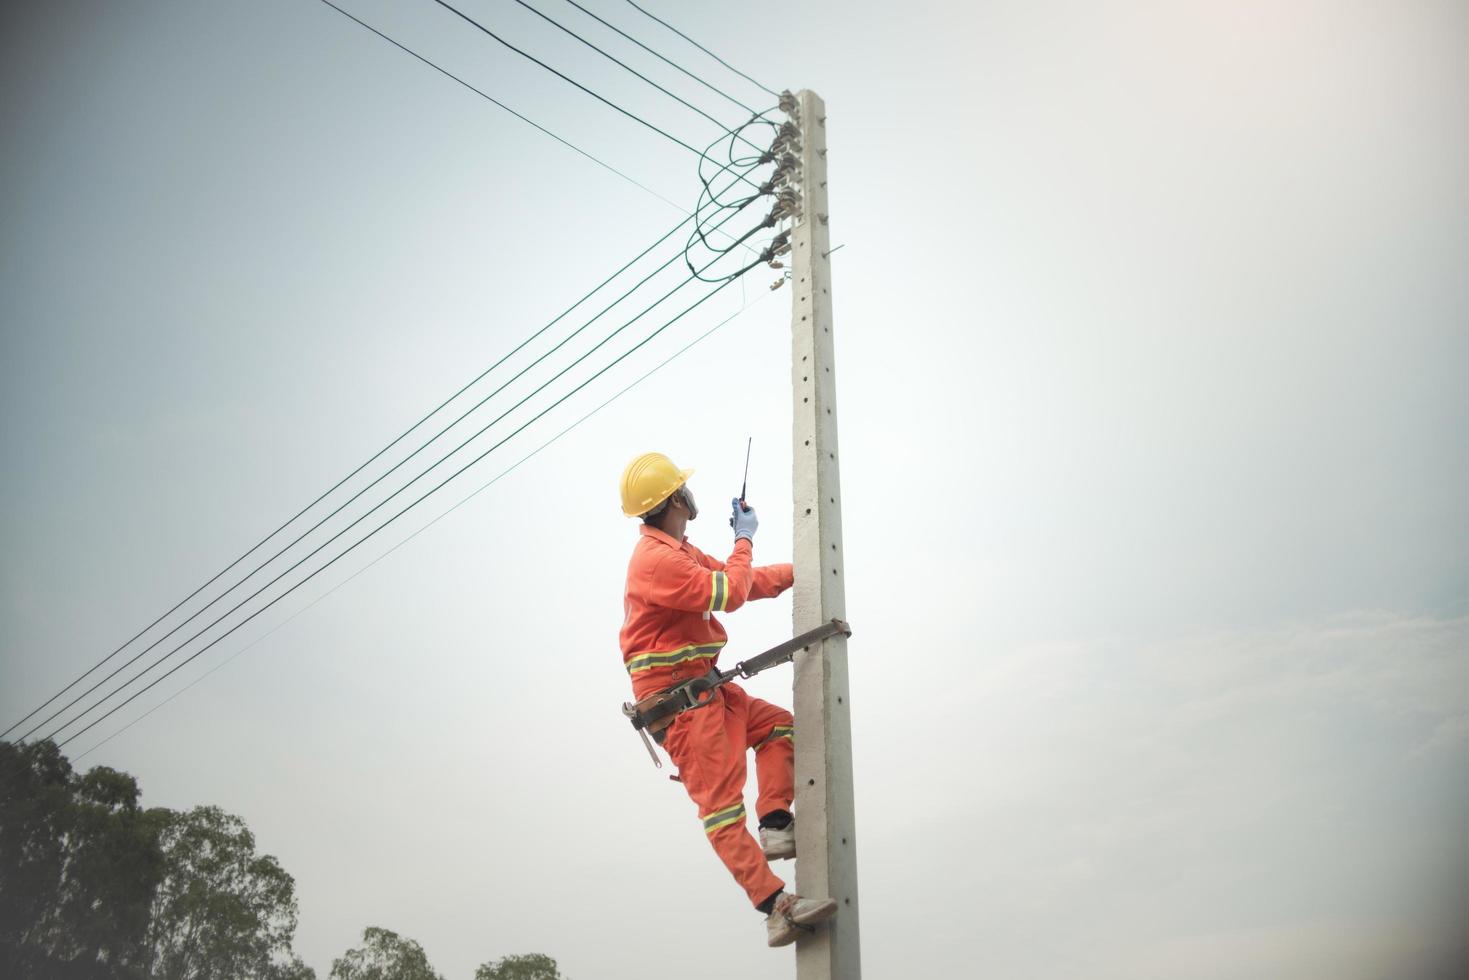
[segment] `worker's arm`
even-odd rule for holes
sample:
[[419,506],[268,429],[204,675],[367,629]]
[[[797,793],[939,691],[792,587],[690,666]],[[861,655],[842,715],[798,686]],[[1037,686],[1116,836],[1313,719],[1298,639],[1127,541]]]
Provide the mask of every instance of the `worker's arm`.
[[752,600],[776,597],[793,586],[793,566],[788,563],[754,567],[753,572],[753,582],[747,599]]
[[752,566],[752,545],[748,540],[740,539],[735,542],[733,551],[726,561],[719,562],[700,553],[696,556],[683,549],[671,550],[655,565],[646,584],[648,601],[663,607],[696,612],[713,612],[732,611],[744,603],[750,594],[755,576]]
[[[744,601],[777,597],[793,586],[793,569],[790,563],[752,567],[752,582],[749,592]],[[726,564],[700,551],[691,545],[687,545],[700,565],[713,571],[724,571]]]

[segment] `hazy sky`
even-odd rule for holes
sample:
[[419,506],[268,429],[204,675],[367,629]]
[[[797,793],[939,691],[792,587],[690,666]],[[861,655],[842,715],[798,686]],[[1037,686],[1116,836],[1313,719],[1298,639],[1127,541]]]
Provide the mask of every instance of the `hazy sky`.
[[[1445,978],[1469,963],[1469,507],[1469,181],[1469,7],[1461,3],[689,4],[648,4],[766,85],[817,90],[827,101],[833,255],[864,960],[869,976],[1092,978]],[[7,725],[135,633],[660,235],[681,215],[313,1],[6,4],[0,23],[0,438],[0,719]],[[245,653],[82,760],[133,772],[149,805],[216,804],[241,815],[296,879],[302,915],[295,945],[320,975],[373,924],[416,938],[450,980],[509,952],[546,951],[576,980],[641,978],[653,949],[672,976],[793,975],[706,844],[691,803],[651,765],[616,709],[628,692],[615,641],[633,525],[618,513],[616,481],[627,458],[655,448],[694,468],[702,502],[735,493],[748,435],[759,561],[789,559],[789,294],[760,269],[291,597],[66,749],[73,759],[242,649]],[[345,7],[673,201],[694,203],[693,158],[421,0],[353,0]],[[466,0],[465,9],[575,77],[693,143],[719,130],[504,0]],[[698,347],[356,578],[358,572],[658,362],[747,303],[755,305]],[[763,95],[619,1],[584,4],[745,100]],[[728,104],[610,35],[561,0],[537,4],[732,124]],[[730,616],[736,659],[789,635],[790,603],[778,599]],[[714,504],[690,534],[708,552],[730,546]],[[748,685],[788,704],[788,673]]]

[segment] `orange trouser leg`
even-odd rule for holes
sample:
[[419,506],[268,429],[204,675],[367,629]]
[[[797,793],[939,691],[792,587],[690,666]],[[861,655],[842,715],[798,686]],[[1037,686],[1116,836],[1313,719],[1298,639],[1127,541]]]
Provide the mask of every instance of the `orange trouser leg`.
[[773,704],[749,697],[742,689],[740,693],[748,702],[745,738],[747,745],[755,750],[756,771],[758,792],[756,813],[759,818],[777,810],[791,810],[794,795],[793,720],[790,712]]
[[749,832],[743,798],[746,769],[748,699],[740,689],[727,684],[713,705],[681,713],[669,728],[664,746],[678,770],[682,783],[697,807],[712,847],[746,893],[752,905],[757,905],[785,885],[771,870],[759,844]]

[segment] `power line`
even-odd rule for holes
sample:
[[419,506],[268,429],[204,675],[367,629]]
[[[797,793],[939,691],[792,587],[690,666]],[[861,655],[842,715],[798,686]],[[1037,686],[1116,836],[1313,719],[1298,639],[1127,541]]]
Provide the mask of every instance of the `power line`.
[[734,280],[730,279],[718,285],[673,318],[656,329],[641,341],[560,398],[508,436],[486,450],[339,554],[233,627],[84,727],[57,744],[62,748],[112,715],[246,624],[323,571],[485,457],[517,435],[660,334],[690,312],[728,286]]
[[340,7],[330,0],[320,0],[326,5],[391,44],[524,122],[649,194],[683,212],[682,207],[623,172],[539,124],[480,89]]
[[[594,287],[581,298],[559,314],[553,319],[540,329],[522,341],[508,353],[503,356],[477,375],[474,379],[456,391],[436,407],[412,425],[405,429],[394,439],[369,458],[363,463],[342,479],[340,479],[329,488],[322,492],[319,496],[304,507],[288,520],[280,526],[262,538],[237,558],[222,569],[215,573],[213,577],[193,591],[177,602],[164,613],[155,620],[145,626],[125,642],[113,651],[108,654],[95,664],[84,671],[70,683],[52,695],[36,707],[31,710],[25,717],[20,718],[8,727],[4,732],[0,732],[0,739],[7,735],[11,732],[24,724],[33,717],[45,710],[48,705],[60,698],[73,688],[84,680],[105,664],[110,660],[136,641],[147,633],[148,631],[174,613],[184,606],[188,602],[206,589],[226,574],[232,569],[262,547],[268,541],[273,538],[298,520],[314,507],[338,489],[365,469],[370,466],[383,455],[400,443],[426,422],[441,411],[451,403],[475,385],[484,379],[492,372],[507,361],[509,360],[530,344],[541,336],[547,331],[567,317],[571,312],[593,297],[598,292],[612,282],[629,269],[635,264],[639,262],[653,250],[673,236],[681,228],[686,225],[693,216],[691,215],[675,225],[653,242],[625,263],[616,272],[604,279],[599,284]],[[78,701],[97,689],[101,684],[106,682],[116,676],[119,672],[117,669],[110,674],[91,688],[84,692],[76,698],[57,711],[27,732],[20,737],[24,739],[33,733],[42,726],[55,718],[58,714],[62,713],[72,707]],[[178,631],[178,627],[176,627],[168,633],[146,649],[140,654],[128,661],[128,663],[124,664],[121,670],[125,669],[138,661],[145,654],[152,649],[169,636]],[[207,608],[224,595],[227,595],[240,584],[235,582],[235,586],[232,586],[211,602],[203,608]],[[184,622],[187,623],[199,615],[196,613]],[[733,180],[729,185],[733,188]],[[274,556],[279,558],[279,552]],[[259,572],[259,567],[257,567],[256,572]],[[251,576],[245,576],[246,579]],[[663,267],[667,267],[666,263]],[[266,564],[270,564],[268,560]],[[392,41],[392,38],[387,39]],[[249,573],[254,575],[254,572]]]
[[[603,56],[628,72],[714,124],[728,134],[729,129],[723,122],[644,75],[595,44],[538,9],[525,0],[514,0],[516,3]],[[763,149],[750,142],[749,145],[758,151]]]
[[456,15],[512,51],[524,57],[633,120],[680,146],[697,155],[700,151],[637,115],[611,101],[525,51],[517,47],[444,0],[433,1]]
[[[688,218],[673,227],[671,230],[609,277],[575,303],[574,303],[544,327],[543,327],[499,360],[489,368],[460,389],[418,421],[407,429],[381,450],[380,450],[346,476],[339,481],[276,529],[268,534],[253,546],[220,571],[137,633],[135,634],[96,664],[93,665],[55,694],[43,702],[36,708],[4,730],[4,732],[0,732],[0,737],[7,735],[16,728],[23,724],[55,701],[63,696],[70,690],[123,651],[130,645],[148,633],[147,632],[152,629],[169,616],[177,611],[254,553],[270,540],[288,527],[314,507],[386,453],[417,429],[454,400],[497,368],[503,364],[526,346],[548,330],[576,308],[646,255],[673,235],[683,224],[687,223]],[[672,206],[679,207],[670,201],[620,171],[585,151],[518,112],[473,85],[411,49],[364,21],[328,0],[322,0],[323,3],[367,30],[370,31],[411,56],[436,70],[447,77],[603,167],[623,178],[639,188],[659,198]],[[134,663],[150,650],[157,646],[159,642],[174,634],[176,631],[188,622],[195,618],[225,595],[226,595],[241,583],[236,583],[236,586],[232,586],[161,638],[156,641],[141,653],[77,698],[74,699],[67,705],[55,712],[21,737],[23,740],[35,731],[49,722],[112,678],[123,669]],[[498,41],[527,57],[573,83],[578,84],[504,41],[473,20],[447,4],[440,2],[444,6],[460,16]],[[418,450],[397,464],[388,473],[392,472],[448,430],[447,427]],[[246,581],[261,568],[273,561],[277,557],[286,549],[285,548],[246,576],[241,582]],[[362,493],[374,486],[384,478],[386,473],[367,487],[360,491],[351,500],[357,499]],[[747,184],[749,182],[743,174],[736,175],[737,180],[728,186],[733,186],[739,180],[745,180]],[[743,245],[744,242],[749,237],[748,234],[739,239],[737,243]],[[462,420],[468,413],[460,416],[450,427]],[[304,535],[297,538],[292,544],[287,546],[287,549],[301,540]],[[342,509],[340,506],[337,510],[322,520],[328,519]],[[564,345],[565,341],[553,348],[553,351]],[[322,522],[318,522],[311,530],[319,527]],[[477,404],[481,405],[493,394]],[[576,332],[579,333],[585,328],[585,325]],[[602,311],[604,313],[612,307],[610,306]],[[667,263],[659,269],[666,268]],[[507,385],[515,380],[513,377]],[[496,391],[503,390],[505,385]],[[748,245],[743,246],[748,250]],[[690,215],[692,219],[695,215]],[[639,45],[646,48],[645,45]],[[623,299],[627,294],[625,292]],[[737,277],[740,273],[735,274]],[[616,305],[615,301],[612,306]],[[643,282],[648,280],[645,278]],[[535,363],[539,363],[540,359]],[[589,93],[595,95],[596,93]]]
[[[727,161],[716,169],[714,179],[720,172],[742,170],[748,172],[764,163],[773,161],[777,155],[776,151],[787,138],[785,130],[757,114],[741,126],[729,132],[730,144]],[[705,225],[724,211],[745,207],[745,199],[729,203],[723,201],[721,195],[733,187],[733,182],[718,192],[712,187],[712,178],[703,175],[704,163],[710,159],[710,152],[726,138],[722,136],[710,143],[701,156],[698,169],[698,175],[702,188],[694,213],[695,223],[684,248],[685,260],[691,274],[704,281],[718,281],[718,277],[706,277],[696,270],[690,254],[696,239],[709,251],[717,255],[727,255],[731,248],[717,248],[708,241]],[[769,149],[757,158],[745,158],[745,163],[735,157],[734,135],[757,123],[767,125],[777,131]],[[798,203],[789,188],[782,189],[783,173],[791,163],[783,159],[768,182],[759,187],[760,194],[776,194],[776,204],[770,215],[775,218],[782,218],[790,215]],[[770,245],[770,253],[766,257],[779,269],[773,258],[788,250],[788,231],[777,235]],[[704,215],[706,196],[714,208],[712,215]]]
[[632,0],[626,0],[632,7],[663,26],[708,55],[726,68],[749,81],[769,94],[777,97],[781,94],[757,81],[750,76],[738,70],[708,49],[671,25],[645,9]]
[[685,208],[623,172],[544,127],[434,62],[328,0],[321,0],[324,4],[438,72],[566,146],[680,212],[689,214]]
[[[363,470],[381,457],[449,404],[515,355],[678,231],[689,219],[684,219],[651,245],[533,334],[449,397],[285,522],[267,535],[223,569],[58,692],[0,734],[2,738],[56,700],[227,573]],[[22,740],[117,674],[115,672],[24,734]],[[176,628],[144,650],[144,654],[178,630]],[[120,669],[124,669],[143,655],[138,654]],[[237,584],[223,593],[221,597],[236,588]]]
[[[264,562],[262,562],[248,573],[222,592],[204,606],[176,625],[168,632],[142,650],[130,659],[114,670],[100,681],[99,681],[40,722],[33,726],[20,737],[23,739],[28,738],[33,733],[47,725],[56,718],[80,702],[120,673],[131,666],[170,637],[172,636],[189,623],[193,621],[222,599],[231,593],[302,540],[332,517],[339,513],[353,502],[394,472],[401,466],[409,460],[413,458],[421,451],[431,445],[440,437],[491,398],[518,380],[535,367],[541,363],[548,357],[562,347],[573,338],[575,337],[642,286],[655,275],[674,262],[677,257],[670,259],[657,269],[651,272],[630,289],[626,291],[610,304],[594,316],[570,335],[544,354],[541,355],[529,365],[526,366],[505,382],[501,386],[483,398],[477,404],[464,413],[457,419],[444,428],[387,471],[379,476],[369,484],[358,491],[353,496],[317,522],[311,528],[308,528],[305,532],[303,532],[292,541],[284,547],[280,549],[273,555],[267,559]],[[281,574],[284,575],[295,568],[298,567],[303,562],[311,557],[321,550],[326,544],[329,544],[346,531],[420,479],[450,456],[457,452],[471,441],[476,438],[491,426],[503,419],[511,412],[518,408],[533,396],[545,388],[551,382],[554,382],[572,367],[584,360],[586,356],[588,356],[603,344],[607,342],[607,340],[610,340],[612,337],[635,321],[630,321],[608,336],[608,338],[605,339],[595,347],[593,348],[577,360],[572,363],[564,370],[523,400],[501,415],[488,425],[481,429],[474,436],[471,436],[469,440],[466,441],[400,488],[387,498],[380,502],[371,510],[367,512],[368,513],[363,515],[357,519],[357,521],[354,521],[351,525],[339,532],[334,536],[310,554],[306,556],[307,557],[298,562],[289,569],[287,569],[286,572]],[[219,622],[220,620],[237,609],[240,605],[259,594],[265,588],[279,580],[280,576],[265,585],[261,590],[258,590],[245,600],[238,604],[221,617],[217,619],[208,626],[207,626],[198,633],[191,637],[178,647],[177,647],[154,664],[150,665],[137,676],[141,676],[141,673],[145,673],[150,670],[155,666],[165,660],[193,640]],[[546,330],[548,330],[551,325],[554,325],[555,322],[557,322],[561,317],[558,317],[557,320],[553,320],[551,324],[548,324],[546,327],[543,327],[529,338],[524,341],[511,352],[503,357],[495,366],[497,367],[502,364],[510,357],[521,350],[528,344],[538,337],[545,333]],[[55,730],[58,732],[77,720],[118,692],[116,690],[111,693],[101,698],[97,703],[81,712],[82,713]],[[448,404],[448,401],[452,401],[453,397],[457,397],[458,393],[429,414],[429,416],[425,416],[425,418],[407,431],[410,432],[424,421]],[[365,463],[350,475],[349,477],[343,479],[333,488],[333,491],[348,479],[350,479],[350,476],[355,474],[369,464]],[[375,459],[380,456],[404,437],[402,436],[372,458]],[[644,251],[642,254],[647,254],[647,251],[651,251],[651,248],[656,247],[656,245],[667,239],[668,235],[666,235],[656,243],[655,245]],[[283,528],[287,526],[301,515],[299,514],[281,527]],[[280,531],[272,532],[272,534],[268,536],[264,540],[269,540],[270,537],[272,537]],[[480,379],[490,372],[488,370],[480,375]],[[133,681],[126,681],[122,686],[123,688]],[[662,299],[666,299],[667,295],[671,295],[672,291],[657,302],[662,302]],[[314,506],[316,502],[313,502],[312,505],[308,505],[306,509],[309,510],[311,506]],[[199,590],[200,591],[210,583],[191,595],[197,595]],[[246,553],[246,556],[256,549],[252,548],[251,551]],[[219,577],[218,575],[211,580],[211,583]],[[685,283],[681,284],[676,289],[687,283],[688,280],[685,280]],[[461,389],[460,394],[470,386],[466,386],[465,389]],[[233,567],[234,564],[238,564],[239,558],[230,567]],[[682,226],[682,221],[680,225],[675,227],[674,232],[677,228]],[[577,304],[574,304],[572,308],[575,308],[575,305],[580,305],[581,300]],[[725,219],[727,221],[729,218],[732,218],[735,215],[731,214],[730,217]],[[68,689],[77,682],[68,686]],[[322,498],[319,497],[317,503]],[[90,670],[87,672],[89,675],[91,672]],[[565,316],[565,313],[562,314],[563,318]],[[566,312],[570,312],[569,308]],[[407,435],[407,432],[404,433],[404,435]],[[176,610],[178,606],[174,607]],[[673,232],[668,233],[671,235]],[[493,367],[489,370],[493,370]],[[471,382],[471,386],[474,382]],[[327,495],[323,494],[323,497]],[[117,690],[121,690],[121,687]],[[261,543],[263,544],[263,540]]]
[[[75,716],[59,725],[47,738],[54,740],[59,733],[93,711],[112,697],[119,693],[129,685],[133,683],[144,675],[158,666],[218,624],[238,610],[247,603],[254,599],[271,586],[322,551],[336,540],[376,512],[389,502],[418,481],[448,460],[486,432],[492,427],[500,422],[540,393],[545,390],[574,368],[583,362],[594,353],[610,341],[624,330],[635,323],[689,283],[695,280],[696,275],[691,275],[651,304],[645,308],[630,320],[625,323],[614,330],[596,344],[550,378],[496,418],[481,428],[454,448],[426,468],[411,480],[407,483],[400,487],[387,497],[380,501],[366,512],[358,517],[349,524],[338,531],[321,544],[259,588],[225,612],[201,629],[169,651],[145,667],[131,678],[127,680],[110,692],[106,694],[91,705],[85,708]],[[54,713],[45,721],[35,726],[21,738],[27,737],[35,731],[44,726],[91,693],[104,683],[139,659],[149,651],[145,650],[136,656],[126,664],[116,670],[107,678],[95,685],[87,692],[72,701],[65,707]],[[285,549],[275,555],[268,561],[259,566],[253,571],[229,590],[222,594],[214,600],[215,601],[232,591],[247,580],[276,557],[283,553]],[[766,225],[763,223],[747,232],[745,238]],[[517,430],[504,440],[495,445],[501,445],[510,438],[519,432],[523,430],[524,426]],[[188,619],[184,622],[186,623],[197,617],[198,613]],[[746,269],[751,268],[759,262],[749,264]],[[184,624],[180,624],[180,627],[177,627],[167,635],[170,635]],[[156,646],[161,640],[156,642],[153,646]],[[244,623],[237,624],[236,628]],[[213,606],[213,600],[209,605]],[[150,651],[154,647],[148,647]],[[561,404],[559,401],[554,404]],[[317,526],[320,527],[320,521]],[[229,632],[233,632],[232,628]]]
[[645,44],[581,5],[574,0],[566,0],[574,7],[662,61],[749,113],[754,114],[755,110],[712,84],[705,79],[666,57],[661,53]]
[[553,436],[548,440],[384,552],[280,623],[192,681],[72,759],[74,763],[83,759],[145,719],[267,639],[463,506],[475,497],[541,453],[633,389],[737,318],[772,295],[767,291],[706,331]]

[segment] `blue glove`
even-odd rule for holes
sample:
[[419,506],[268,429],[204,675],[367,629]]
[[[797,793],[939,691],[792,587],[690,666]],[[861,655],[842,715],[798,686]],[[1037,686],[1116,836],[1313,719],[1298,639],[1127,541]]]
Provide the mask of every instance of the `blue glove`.
[[731,521],[735,531],[735,539],[744,538],[753,542],[753,538],[758,526],[758,518],[753,508],[749,508],[748,505],[742,506],[738,497],[732,500],[733,513]]

